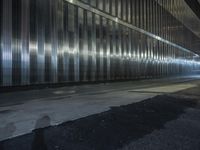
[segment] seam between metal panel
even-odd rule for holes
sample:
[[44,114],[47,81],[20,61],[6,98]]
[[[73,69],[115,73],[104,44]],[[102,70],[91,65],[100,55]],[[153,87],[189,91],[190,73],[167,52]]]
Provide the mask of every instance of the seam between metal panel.
[[147,31],[146,31],[143,29],[137,27],[124,21],[117,17],[115,17],[103,12],[102,11],[95,8],[89,5],[84,3],[77,0],[63,0],[65,1],[82,8],[84,9],[92,12],[108,19],[125,26],[134,30],[141,33],[153,38],[157,40],[172,46],[181,50],[184,51],[191,53],[197,56],[198,56],[197,54],[192,51],[181,46],[167,40],[162,38],[162,37],[156,35]]

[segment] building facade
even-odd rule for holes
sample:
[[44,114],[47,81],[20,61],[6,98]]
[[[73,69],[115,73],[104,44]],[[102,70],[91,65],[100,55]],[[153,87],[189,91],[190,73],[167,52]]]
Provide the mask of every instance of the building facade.
[[[1,44],[0,49],[0,86],[14,86],[52,83],[86,82],[120,80],[128,80],[142,78],[152,78],[176,75],[188,74],[199,68],[200,64],[195,58],[199,55],[195,52],[200,48],[192,44],[194,41],[198,41],[199,37],[190,30],[168,11],[163,6],[166,0],[126,0],[0,0],[0,40]],[[170,1],[169,6],[178,6],[180,1]],[[181,11],[176,13],[182,13]]]

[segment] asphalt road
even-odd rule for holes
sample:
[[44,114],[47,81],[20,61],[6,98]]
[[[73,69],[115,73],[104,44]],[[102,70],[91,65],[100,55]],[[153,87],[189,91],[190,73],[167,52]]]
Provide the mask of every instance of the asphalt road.
[[[92,87],[89,85],[78,87],[67,87],[52,89],[47,89],[36,91],[17,92],[10,95],[8,93],[0,95],[2,101],[2,98],[8,99],[8,103],[2,102],[0,107],[0,133],[4,140],[0,142],[0,150],[135,150],[187,150],[200,150],[200,107],[199,103],[200,93],[200,81],[198,77],[192,78],[150,80],[134,82],[127,82],[96,85]],[[23,133],[20,128],[20,125],[27,129]],[[56,106],[57,109],[53,109],[49,105]],[[16,119],[12,123],[7,120]],[[29,114],[34,114],[38,111],[38,116]],[[24,134],[17,136],[16,132]],[[61,116],[60,120],[54,121]],[[31,120],[34,127],[31,127]],[[34,104],[34,109],[28,107],[33,107]],[[67,93],[64,91],[71,91]],[[61,114],[58,113],[62,110]],[[32,128],[26,128],[27,126]],[[27,109],[24,108],[26,105]]]

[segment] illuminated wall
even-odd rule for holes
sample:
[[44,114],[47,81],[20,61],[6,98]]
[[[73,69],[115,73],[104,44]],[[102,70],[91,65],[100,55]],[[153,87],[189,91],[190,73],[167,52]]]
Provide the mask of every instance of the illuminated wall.
[[195,69],[199,67],[199,63],[193,60],[195,55],[191,50],[196,49],[192,45],[192,40],[197,38],[194,34],[185,27],[153,0],[83,0],[82,2],[77,0],[0,0],[0,40],[1,44],[0,51],[0,86],[29,85],[35,84],[92,81],[119,80],[124,80],[140,78],[147,78],[160,77],[190,73]]

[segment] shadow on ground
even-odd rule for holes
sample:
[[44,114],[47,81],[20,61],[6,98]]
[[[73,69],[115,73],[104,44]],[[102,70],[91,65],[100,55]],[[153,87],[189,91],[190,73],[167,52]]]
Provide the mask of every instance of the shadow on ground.
[[[168,95],[164,95],[162,96],[158,96],[141,102],[119,107],[114,107],[110,110],[106,112],[94,115],[74,121],[64,123],[60,125],[36,130],[29,134],[12,139],[6,141],[0,142],[0,150],[115,150],[124,146],[135,140],[139,139],[148,134],[156,130],[162,129],[167,122],[177,119],[180,115],[184,113],[187,108],[191,107],[195,107],[197,104],[197,100],[178,98]],[[44,121],[48,124],[50,124],[50,119],[47,115],[44,118],[40,119],[36,126],[39,125],[41,128],[40,120]]]

